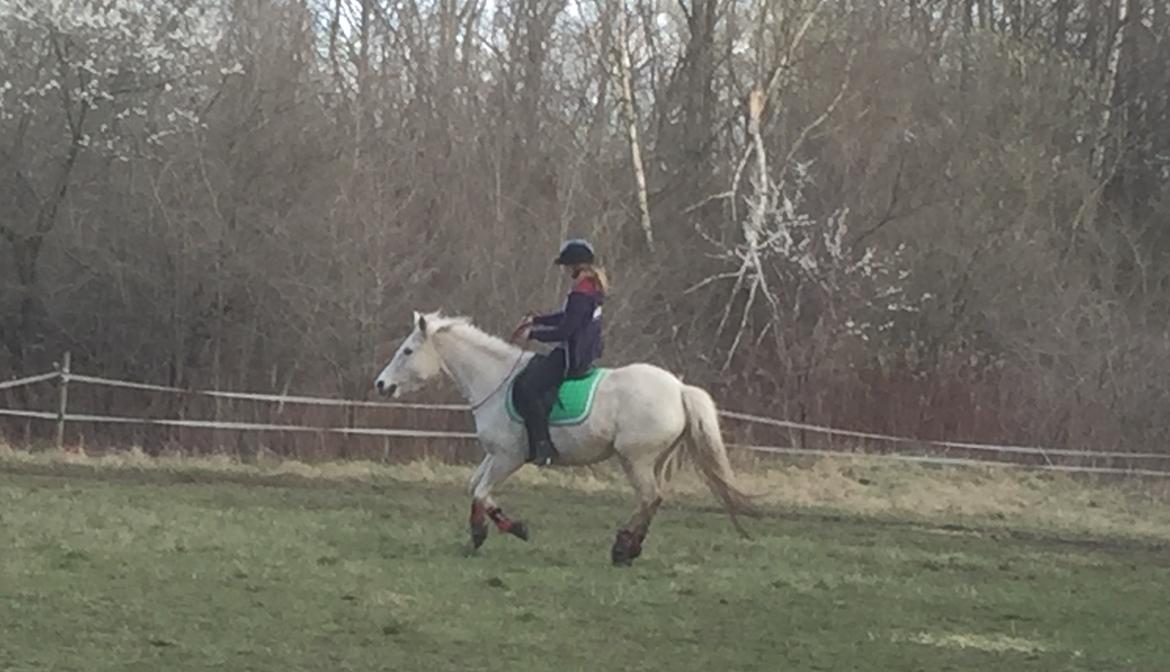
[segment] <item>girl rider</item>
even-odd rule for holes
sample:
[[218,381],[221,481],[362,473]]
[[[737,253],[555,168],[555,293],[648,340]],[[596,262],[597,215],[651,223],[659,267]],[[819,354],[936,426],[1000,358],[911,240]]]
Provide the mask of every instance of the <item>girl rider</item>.
[[548,355],[536,354],[527,366],[516,378],[513,393],[515,407],[525,421],[529,444],[529,460],[539,466],[549,466],[557,457],[549,432],[549,416],[563,380],[585,376],[590,372],[603,350],[601,311],[608,285],[604,270],[595,266],[595,255],[592,246],[584,240],[576,239],[564,242],[554,263],[565,267],[572,280],[572,287],[563,309],[559,312],[524,316],[512,337],[517,341],[528,330],[528,339],[557,345]]

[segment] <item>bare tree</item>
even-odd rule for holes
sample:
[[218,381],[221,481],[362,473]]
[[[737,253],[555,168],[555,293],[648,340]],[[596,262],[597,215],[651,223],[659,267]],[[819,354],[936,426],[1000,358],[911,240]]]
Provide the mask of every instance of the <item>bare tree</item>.
[[[80,369],[168,383],[361,395],[414,308],[446,308],[500,331],[519,313],[560,300],[562,292],[545,251],[569,234],[593,237],[616,281],[607,305],[609,363],[651,359],[711,385],[729,405],[872,429],[984,438],[1161,447],[1170,431],[1159,408],[1170,402],[1170,385],[1151,372],[1170,366],[1170,238],[1163,224],[1170,213],[1170,89],[1167,3],[1137,0],[691,1],[673,4],[576,0],[257,0],[11,2],[0,7],[0,375],[43,368],[68,347]],[[342,450],[381,457],[387,447],[297,440],[284,448],[308,456]],[[150,412],[260,417],[255,407],[191,403]],[[76,401],[111,411],[141,401],[98,390]],[[355,422],[343,414],[314,422]],[[185,432],[174,441],[207,441]]]

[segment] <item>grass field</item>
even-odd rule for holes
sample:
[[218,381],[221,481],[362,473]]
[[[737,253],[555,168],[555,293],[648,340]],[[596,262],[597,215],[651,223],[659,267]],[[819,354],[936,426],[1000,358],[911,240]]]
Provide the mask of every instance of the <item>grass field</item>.
[[[770,499],[768,517],[750,523],[756,539],[740,540],[709,497],[699,498],[686,489],[662,509],[641,558],[630,570],[609,567],[608,551],[616,525],[629,514],[629,496],[603,478],[527,476],[500,497],[507,510],[533,528],[531,543],[494,534],[475,557],[466,553],[464,469],[412,466],[368,472],[202,465],[82,462],[21,456],[10,451],[0,455],[0,669],[7,670],[673,670],[1085,670],[1170,671],[1170,527],[1162,498],[1063,481],[1038,481],[1026,491],[1050,489],[1047,511],[1032,511],[1027,501],[1005,514],[1002,501],[903,511],[825,497],[826,505]],[[991,477],[944,472],[922,478],[921,491],[952,481],[963,498],[980,499],[967,485],[983,480],[984,497],[1003,499],[1012,488]],[[793,484],[826,478],[815,467],[784,469]],[[890,477],[875,466],[862,481]],[[916,487],[902,469],[898,489]],[[864,466],[849,465],[835,472],[853,474]]]

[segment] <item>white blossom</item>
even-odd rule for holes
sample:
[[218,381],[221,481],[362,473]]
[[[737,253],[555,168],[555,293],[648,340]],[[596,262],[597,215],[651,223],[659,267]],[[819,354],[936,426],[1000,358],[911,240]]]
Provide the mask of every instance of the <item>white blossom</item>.
[[[20,38],[52,45],[56,39],[69,46],[61,50],[64,60],[36,70],[29,66],[8,68],[0,85],[0,119],[9,120],[18,112],[52,128],[68,129],[67,117],[82,122],[90,151],[131,152],[136,145],[131,134],[141,127],[123,125],[133,119],[160,121],[169,118],[188,132],[197,125],[192,103],[207,97],[206,87],[218,84],[203,77],[203,66],[214,59],[215,49],[225,27],[222,3],[212,0],[153,0],[0,0],[0,45]],[[80,116],[82,106],[101,113]],[[57,135],[59,143],[67,140],[68,131]],[[63,89],[68,96],[55,95]]]

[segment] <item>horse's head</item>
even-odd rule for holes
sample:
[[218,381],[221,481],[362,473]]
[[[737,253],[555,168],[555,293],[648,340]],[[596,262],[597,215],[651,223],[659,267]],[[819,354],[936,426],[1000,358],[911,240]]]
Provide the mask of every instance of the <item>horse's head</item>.
[[431,338],[437,327],[438,314],[425,315],[415,311],[413,318],[413,331],[402,343],[391,360],[375,380],[375,387],[381,394],[394,397],[417,390],[427,381],[441,372],[442,368],[441,360]]

